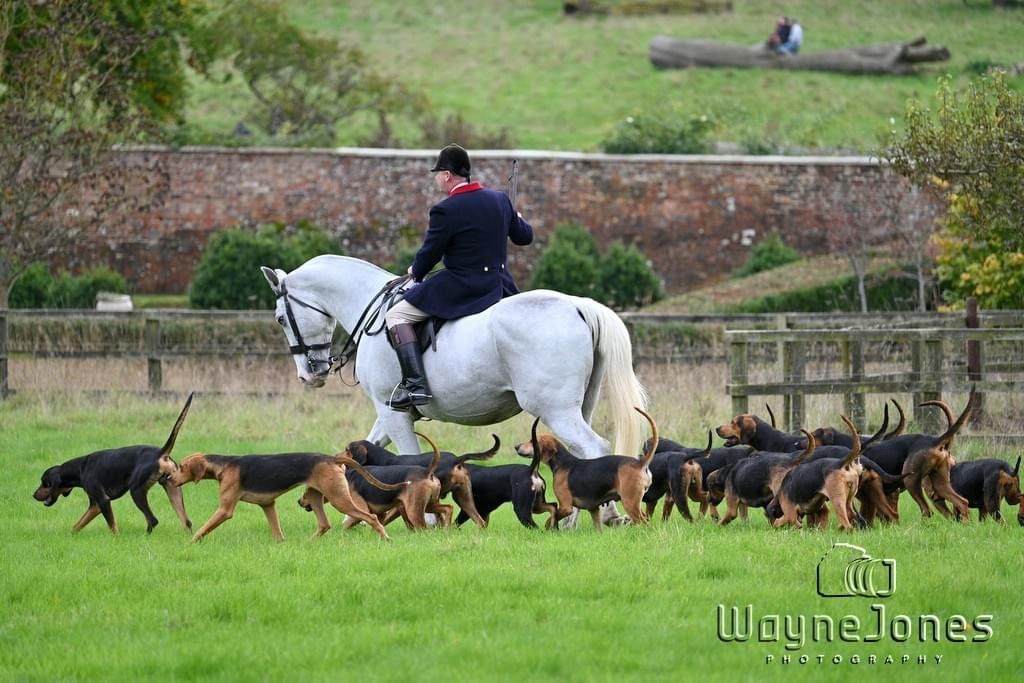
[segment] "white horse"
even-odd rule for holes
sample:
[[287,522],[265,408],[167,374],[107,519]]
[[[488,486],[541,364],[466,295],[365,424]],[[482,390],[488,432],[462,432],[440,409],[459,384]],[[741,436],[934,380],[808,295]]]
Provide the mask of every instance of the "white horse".
[[[576,456],[593,459],[609,453],[609,444],[589,426],[605,380],[616,435],[615,454],[637,454],[646,435],[646,424],[633,407],[646,408],[646,395],[633,370],[629,333],[616,313],[592,300],[539,289],[507,298],[483,312],[446,323],[437,334],[436,351],[425,351],[423,361],[433,398],[414,412],[396,412],[386,404],[401,376],[396,356],[383,334],[361,336],[355,365],[356,377],[376,408],[377,418],[366,439],[384,445],[393,440],[401,453],[420,453],[412,424],[420,415],[435,420],[470,425],[490,425],[507,419],[524,410],[542,419]],[[284,331],[302,383],[314,387],[322,387],[331,368],[330,343],[337,323],[353,336],[361,318],[393,274],[363,260],[326,254],[312,259],[290,273],[265,267],[260,268],[278,298],[275,314]]]

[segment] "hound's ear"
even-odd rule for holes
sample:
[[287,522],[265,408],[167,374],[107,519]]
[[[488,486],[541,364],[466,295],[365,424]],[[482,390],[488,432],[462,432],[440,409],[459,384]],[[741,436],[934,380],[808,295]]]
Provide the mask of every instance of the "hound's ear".
[[[261,270],[264,276],[271,288],[276,294],[280,294],[280,287],[281,277],[277,271],[265,266],[260,266]],[[283,275],[283,271],[281,271],[281,275]]]

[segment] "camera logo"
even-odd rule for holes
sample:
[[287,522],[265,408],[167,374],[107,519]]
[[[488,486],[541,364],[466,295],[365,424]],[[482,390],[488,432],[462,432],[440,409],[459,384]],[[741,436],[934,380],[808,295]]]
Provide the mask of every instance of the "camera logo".
[[834,543],[827,553],[822,557],[817,566],[817,591],[821,597],[847,597],[858,596],[872,598],[887,598],[895,592],[896,568],[894,559],[874,559],[862,548],[848,543]]

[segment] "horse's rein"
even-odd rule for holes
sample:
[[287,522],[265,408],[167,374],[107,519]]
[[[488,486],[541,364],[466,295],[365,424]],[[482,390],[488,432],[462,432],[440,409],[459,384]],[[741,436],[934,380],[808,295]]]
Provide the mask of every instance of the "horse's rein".
[[[353,384],[346,383],[339,372],[351,361],[353,362],[353,377],[355,377],[355,361],[360,343],[363,336],[376,336],[387,328],[381,312],[387,310],[394,298],[404,291],[404,286],[408,283],[412,276],[407,274],[389,281],[373,296],[353,328],[352,332],[339,352],[329,357],[330,366],[327,374],[338,373],[339,377],[346,386],[356,386],[360,383],[357,378]],[[381,324],[375,331],[373,327],[379,319]]]

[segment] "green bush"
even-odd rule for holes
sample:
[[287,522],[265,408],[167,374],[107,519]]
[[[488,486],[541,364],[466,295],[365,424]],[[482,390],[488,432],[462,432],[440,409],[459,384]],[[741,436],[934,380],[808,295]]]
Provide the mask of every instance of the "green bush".
[[636,308],[660,300],[663,296],[662,283],[649,262],[635,245],[626,247],[616,241],[609,248],[600,262],[597,286],[597,297],[605,303],[615,309]]
[[606,153],[629,154],[696,154],[708,152],[711,148],[710,135],[715,126],[713,118],[707,114],[678,114],[670,112],[640,115],[628,117],[619,125],[611,136],[602,143],[602,148]]
[[601,255],[591,233],[580,224],[566,223],[557,227],[550,242],[539,258],[529,286],[533,289],[550,289],[573,295],[592,297],[616,309],[631,308],[661,299],[663,295],[661,281],[641,252],[634,246],[625,247],[620,243],[612,244],[605,255]]
[[785,244],[781,237],[777,234],[773,234],[754,245],[747,261],[732,273],[732,277],[737,279],[779,267],[800,260],[799,252]]
[[57,277],[52,276],[45,264],[35,263],[16,282],[10,296],[10,307],[15,308],[95,308],[97,294],[102,291],[120,293],[128,293],[128,283],[122,275],[107,267],[98,267],[87,270],[76,276],[63,271]]
[[[820,286],[791,291],[746,301],[730,308],[727,312],[746,313],[819,312],[856,312],[860,310],[856,276],[848,276]],[[876,279],[869,278],[867,285],[868,307],[870,311],[892,311],[915,310],[917,306],[917,283],[908,278],[897,275]]]
[[386,265],[385,269],[397,275],[404,275],[412,265],[419,248],[419,245],[414,246],[406,245],[400,247],[394,261]]
[[563,223],[556,227],[550,242],[538,258],[530,284],[531,289],[549,289],[577,296],[593,296],[598,273],[600,255],[593,237],[587,229],[576,223]]
[[47,292],[52,283],[53,279],[46,265],[42,263],[34,263],[28,267],[15,283],[9,295],[9,307],[14,308],[47,308]]
[[193,273],[189,288],[189,300],[191,308],[212,309],[248,309],[269,308],[273,306],[274,296],[258,268],[263,265],[292,270],[314,256],[326,253],[342,254],[341,247],[319,228],[307,223],[301,223],[295,226],[284,226],[276,224],[263,225],[254,230],[237,227],[222,230],[211,237]]

